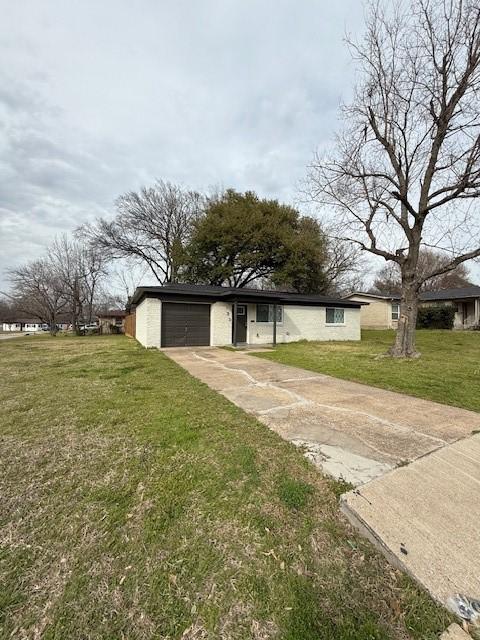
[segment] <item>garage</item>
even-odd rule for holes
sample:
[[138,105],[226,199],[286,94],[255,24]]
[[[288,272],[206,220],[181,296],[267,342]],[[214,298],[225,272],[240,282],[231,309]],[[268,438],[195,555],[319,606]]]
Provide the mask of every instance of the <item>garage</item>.
[[162,309],[161,332],[161,347],[210,346],[210,304],[182,303],[176,303],[162,302]]

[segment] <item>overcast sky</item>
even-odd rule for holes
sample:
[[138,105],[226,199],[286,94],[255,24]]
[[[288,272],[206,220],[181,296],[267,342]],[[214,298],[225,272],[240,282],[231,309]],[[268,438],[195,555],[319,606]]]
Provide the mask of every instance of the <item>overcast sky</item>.
[[353,86],[354,69],[343,41],[345,32],[356,33],[362,28],[363,10],[359,0],[158,0],[1,0],[0,47],[0,286],[4,269],[39,256],[57,233],[72,230],[84,221],[112,212],[112,203],[120,193],[152,182],[156,176],[199,189],[220,186],[248,189],[292,203],[295,199],[298,182],[303,178],[314,150],[329,143],[337,126],[339,102],[348,99]]
[[328,143],[336,127],[339,101],[348,98],[353,82],[353,68],[343,42],[345,32],[362,28],[362,8],[358,0],[342,0],[338,3],[322,0],[81,0],[21,0],[1,0],[0,47],[0,271],[39,256],[54,236],[98,215],[110,213],[116,196],[160,177],[202,190],[217,185],[248,189],[292,203],[314,149]]

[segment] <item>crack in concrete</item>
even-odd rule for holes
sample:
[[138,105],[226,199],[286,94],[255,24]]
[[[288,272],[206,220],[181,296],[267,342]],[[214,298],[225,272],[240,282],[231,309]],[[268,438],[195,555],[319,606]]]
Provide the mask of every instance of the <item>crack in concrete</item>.
[[[257,380],[246,371],[242,369],[230,367],[220,362],[211,360],[201,356],[194,352],[193,353],[194,356],[199,359],[218,366],[228,371],[243,374],[250,382],[250,386],[262,388],[269,388],[286,393],[296,400],[295,405],[306,405],[313,403],[302,396],[293,391],[279,387],[273,383],[269,382],[262,382]],[[293,405],[280,405],[264,411],[272,411],[281,409]],[[262,411],[256,413],[264,413]]]
[[[446,445],[446,441],[426,433],[416,431],[414,428],[408,427],[391,422],[385,419],[370,413],[346,407],[339,407],[337,406],[310,400],[295,392],[277,385],[271,382],[260,382],[244,369],[231,367],[214,359],[201,356],[195,352],[192,352],[193,356],[200,360],[213,364],[225,370],[243,375],[248,379],[252,386],[263,388],[269,388],[286,393],[297,400],[293,403],[288,405],[280,405],[264,410],[258,411],[257,414],[267,414],[276,412],[287,409],[313,405],[339,413],[349,413],[358,416],[362,416],[404,434],[411,434],[423,437],[436,443],[440,446]],[[384,455],[392,459],[394,457],[380,449],[375,448],[370,444],[364,441],[360,436],[355,436],[364,444],[381,455]],[[319,376],[311,376],[307,378],[301,378],[287,379],[279,382],[282,384],[286,382],[295,382],[303,380],[319,379]]]

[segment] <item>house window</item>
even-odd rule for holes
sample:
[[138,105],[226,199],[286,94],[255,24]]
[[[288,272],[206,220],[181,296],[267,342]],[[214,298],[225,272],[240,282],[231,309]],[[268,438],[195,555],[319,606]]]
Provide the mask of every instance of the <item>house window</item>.
[[[264,323],[268,322],[273,323],[274,317],[274,305],[262,304],[256,304],[256,322]],[[283,322],[283,306],[277,306],[277,316],[276,320],[278,324]]]
[[326,308],[326,324],[344,324],[344,308]]
[[392,303],[392,314],[391,316],[392,320],[399,320],[399,315],[400,305],[397,303]]

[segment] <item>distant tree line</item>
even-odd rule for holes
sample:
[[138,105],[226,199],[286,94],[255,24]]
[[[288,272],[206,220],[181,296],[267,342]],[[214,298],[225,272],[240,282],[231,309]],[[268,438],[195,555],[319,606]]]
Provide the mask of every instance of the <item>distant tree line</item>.
[[103,287],[107,273],[108,258],[99,250],[76,238],[63,235],[56,239],[41,258],[29,262],[8,272],[11,285],[9,292],[4,292],[0,304],[0,319],[13,321],[23,316],[35,318],[49,326],[52,334],[56,334],[59,318],[69,318],[73,330],[79,331],[81,324],[91,322],[102,305],[114,303],[114,298],[105,294]]

